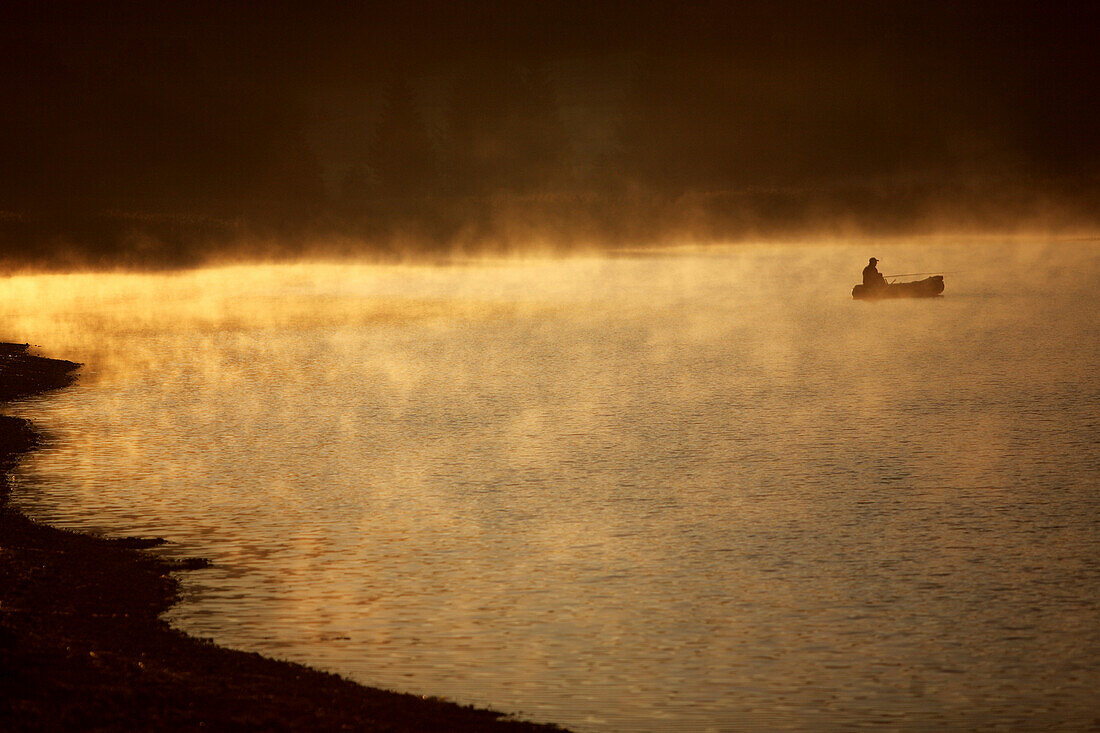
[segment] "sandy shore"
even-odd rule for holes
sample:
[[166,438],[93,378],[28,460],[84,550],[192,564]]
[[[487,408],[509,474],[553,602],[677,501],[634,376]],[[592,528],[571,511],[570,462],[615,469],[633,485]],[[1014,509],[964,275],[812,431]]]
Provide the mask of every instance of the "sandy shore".
[[[334,675],[248,653],[224,649],[169,628],[158,616],[179,598],[173,572],[202,566],[201,560],[176,565],[141,551],[161,540],[136,538],[106,539],[63,531],[33,522],[8,505],[8,474],[22,453],[34,447],[37,437],[27,421],[0,415],[0,679],[0,730],[144,730],[177,729],[236,730],[383,730],[388,731],[549,730],[557,728],[504,720],[499,713],[360,686]],[[29,355],[25,346],[0,344],[0,402],[70,385],[78,365]]]

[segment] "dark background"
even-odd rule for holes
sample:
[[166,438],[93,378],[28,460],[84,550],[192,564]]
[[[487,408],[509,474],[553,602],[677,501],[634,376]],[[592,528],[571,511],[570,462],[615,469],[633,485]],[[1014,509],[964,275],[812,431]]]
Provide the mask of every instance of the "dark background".
[[292,256],[301,252],[352,253],[658,242],[667,239],[952,231],[1077,230],[1095,227],[1100,217],[1100,88],[1095,30],[1100,26],[1100,3],[930,3],[410,3],[395,7],[274,3],[7,3],[0,17],[0,257],[14,267],[175,266],[236,256]]

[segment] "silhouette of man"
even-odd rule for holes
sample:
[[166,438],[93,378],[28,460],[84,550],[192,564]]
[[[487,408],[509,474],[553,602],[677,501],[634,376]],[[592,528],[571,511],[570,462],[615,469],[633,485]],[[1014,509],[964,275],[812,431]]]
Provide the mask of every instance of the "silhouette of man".
[[873,289],[886,287],[887,283],[881,273],[879,273],[876,266],[878,261],[875,257],[871,257],[868,264],[863,270],[863,284],[865,288]]

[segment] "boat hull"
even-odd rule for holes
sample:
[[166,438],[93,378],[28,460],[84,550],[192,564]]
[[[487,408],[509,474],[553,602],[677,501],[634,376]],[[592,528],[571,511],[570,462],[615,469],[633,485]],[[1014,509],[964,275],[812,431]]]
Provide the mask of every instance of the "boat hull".
[[869,288],[859,283],[853,288],[852,295],[853,299],[869,300],[904,298],[937,297],[944,291],[943,275],[936,275],[917,281],[904,283],[892,284],[877,288]]

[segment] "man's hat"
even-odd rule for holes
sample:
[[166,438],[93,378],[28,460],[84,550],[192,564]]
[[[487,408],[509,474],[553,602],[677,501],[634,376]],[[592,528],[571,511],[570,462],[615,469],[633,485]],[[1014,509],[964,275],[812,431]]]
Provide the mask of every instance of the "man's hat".
[[878,261],[875,257],[871,257],[870,259],[869,257],[869,262],[873,264],[878,262]]

